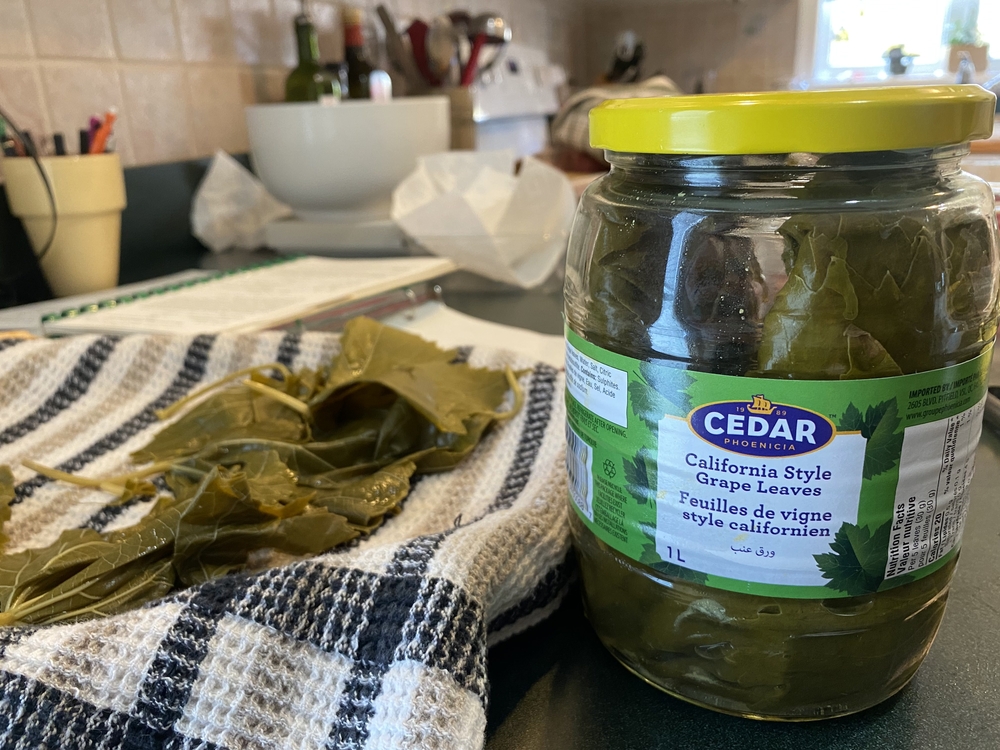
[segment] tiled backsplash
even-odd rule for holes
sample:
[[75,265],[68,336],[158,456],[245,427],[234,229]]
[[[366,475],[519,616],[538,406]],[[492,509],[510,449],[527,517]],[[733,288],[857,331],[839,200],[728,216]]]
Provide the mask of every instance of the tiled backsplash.
[[[118,109],[117,146],[125,164],[145,164],[187,159],[209,154],[218,148],[240,153],[248,148],[243,109],[249,103],[281,101],[288,68],[296,63],[292,22],[301,0],[0,0],[0,103],[24,127],[36,134],[64,132],[71,146],[90,115],[114,106]],[[548,51],[553,61],[569,66],[572,35],[582,35],[582,18],[573,9],[573,0],[385,0],[400,22],[415,15],[426,19],[461,5],[474,12],[495,11],[508,18],[518,42]],[[314,0],[310,3],[319,34],[323,59],[340,59],[343,51],[339,4],[330,0]]]
[[587,0],[585,15],[585,43],[581,46],[590,52],[575,71],[581,80],[591,80],[607,68],[616,36],[627,28],[636,31],[645,43],[644,74],[664,72],[686,91],[693,92],[700,81],[707,92],[767,90],[786,87],[794,75],[799,0],[628,0]]

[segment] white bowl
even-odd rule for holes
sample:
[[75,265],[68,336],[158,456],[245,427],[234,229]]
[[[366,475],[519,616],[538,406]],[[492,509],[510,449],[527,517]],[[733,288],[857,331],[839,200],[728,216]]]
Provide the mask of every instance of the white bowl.
[[416,168],[417,157],[448,150],[450,139],[449,99],[445,96],[398,98],[390,102],[347,101],[331,106],[314,103],[290,103],[255,105],[246,109],[252,163],[256,172],[270,193],[293,208],[299,217],[314,220],[330,220],[388,216],[392,191],[399,182]]

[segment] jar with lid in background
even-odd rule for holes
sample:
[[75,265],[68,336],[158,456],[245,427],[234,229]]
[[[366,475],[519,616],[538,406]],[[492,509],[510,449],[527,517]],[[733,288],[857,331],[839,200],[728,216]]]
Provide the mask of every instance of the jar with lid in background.
[[997,322],[998,251],[992,192],[985,183],[960,171],[968,141],[991,134],[995,97],[977,86],[936,86],[608,101],[591,114],[591,143],[606,150],[612,170],[584,193],[570,241],[565,292],[569,477],[572,526],[590,619],[603,642],[627,668],[668,693],[710,708],[757,719],[804,720],[842,715],[870,707],[904,687],[923,661],[941,621],[960,546]]

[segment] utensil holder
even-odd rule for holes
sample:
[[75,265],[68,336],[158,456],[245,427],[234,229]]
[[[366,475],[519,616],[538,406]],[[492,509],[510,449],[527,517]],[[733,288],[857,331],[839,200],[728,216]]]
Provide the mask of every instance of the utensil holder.
[[12,214],[21,219],[36,254],[40,256],[42,270],[56,296],[66,296],[108,289],[117,286],[120,256],[121,212],[126,205],[123,171],[119,156],[113,153],[75,156],[41,157],[40,161],[52,188],[57,214],[56,228],[51,247],[41,256],[52,229],[52,209],[43,181],[33,160],[27,157],[6,157],[2,161],[8,203]]

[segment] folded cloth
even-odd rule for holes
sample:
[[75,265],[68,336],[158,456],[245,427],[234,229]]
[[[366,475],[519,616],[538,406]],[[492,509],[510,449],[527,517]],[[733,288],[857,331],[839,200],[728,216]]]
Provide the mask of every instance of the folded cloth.
[[[180,592],[129,613],[69,625],[0,628],[0,748],[70,748],[476,748],[484,745],[487,647],[543,618],[557,606],[567,584],[568,527],[565,506],[563,379],[558,370],[498,351],[459,350],[475,366],[523,368],[524,409],[513,419],[487,436],[469,459],[450,472],[419,478],[399,514],[366,540],[344,550],[251,574],[230,575]],[[314,366],[335,354],[338,339],[326,334],[270,334],[189,338],[144,336],[0,341],[0,463],[14,467],[16,487],[7,552],[48,544],[65,528],[111,529],[132,524],[150,509],[150,497],[117,508],[100,492],[50,481],[20,466],[25,458],[91,477],[119,473],[129,465],[129,453],[144,445],[162,426],[153,413],[197,387],[243,367],[277,361],[291,367]]]
[[589,112],[595,107],[608,99],[642,98],[672,96],[683,93],[671,79],[663,75],[655,75],[639,83],[619,84],[609,84],[587,88],[573,95],[563,103],[551,126],[553,144],[588,154],[597,160],[603,162],[603,150],[591,147],[589,133]]

